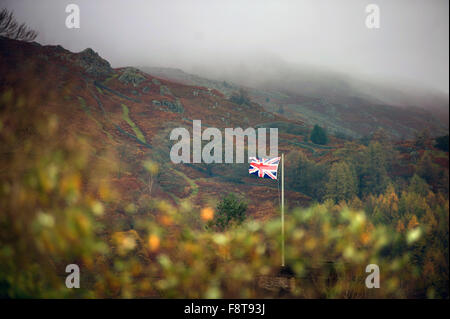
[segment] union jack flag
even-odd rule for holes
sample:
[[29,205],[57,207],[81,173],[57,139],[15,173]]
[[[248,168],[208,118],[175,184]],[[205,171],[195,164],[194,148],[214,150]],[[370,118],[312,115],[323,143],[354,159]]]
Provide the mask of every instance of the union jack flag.
[[253,174],[259,176],[257,177],[264,178],[277,179],[277,171],[280,160],[280,157],[276,157],[271,159],[267,159],[265,158],[259,159],[255,157],[250,157],[249,160],[250,161],[249,174]]

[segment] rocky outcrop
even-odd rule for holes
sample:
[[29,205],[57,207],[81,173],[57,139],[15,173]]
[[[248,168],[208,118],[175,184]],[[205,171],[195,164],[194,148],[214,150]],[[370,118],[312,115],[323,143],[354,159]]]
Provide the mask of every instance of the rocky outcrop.
[[84,69],[88,73],[96,77],[102,76],[106,76],[110,75],[113,71],[109,62],[99,56],[100,55],[90,48],[87,48],[78,54],[76,61],[76,63]]
[[145,85],[142,89],[143,94],[144,93],[148,93],[150,91],[150,87],[146,86]]
[[126,85],[131,84],[135,87],[140,86],[138,85],[146,80],[146,79],[137,68],[128,67],[124,69],[122,73],[118,79],[120,82],[126,84]]
[[173,95],[169,88],[167,86],[163,85],[161,85],[160,88],[160,95],[165,96],[169,95]]
[[169,100],[164,100],[161,102],[157,100],[153,100],[152,103],[154,106],[158,107],[159,110],[167,112],[179,113],[183,113],[184,112],[184,108],[182,104],[179,99],[176,99],[175,102],[167,101]]
[[182,104],[179,100],[180,99],[176,99],[176,101],[169,106],[169,111],[176,113],[182,113],[184,112],[184,108]]

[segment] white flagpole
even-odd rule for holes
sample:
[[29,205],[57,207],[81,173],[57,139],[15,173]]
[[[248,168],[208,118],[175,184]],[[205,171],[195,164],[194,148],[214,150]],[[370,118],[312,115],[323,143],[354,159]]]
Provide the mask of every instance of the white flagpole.
[[282,152],[281,157],[281,185],[282,183],[281,190],[281,198],[282,196],[281,203],[281,223],[282,231],[281,229],[282,241],[282,262],[281,264],[283,268],[285,265],[285,249],[284,236],[285,238],[284,231],[284,155]]

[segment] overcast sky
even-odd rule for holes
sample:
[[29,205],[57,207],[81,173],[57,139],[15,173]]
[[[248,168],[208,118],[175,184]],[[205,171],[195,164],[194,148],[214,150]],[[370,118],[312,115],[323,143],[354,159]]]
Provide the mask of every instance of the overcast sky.
[[[202,67],[222,69],[228,66],[272,59],[300,65],[304,64],[329,68],[346,73],[390,80],[404,80],[422,84],[448,93],[449,79],[449,0],[443,0],[310,0],[306,1],[262,0],[101,0],[0,0],[1,6],[13,10],[18,21],[27,23],[40,32],[37,41],[43,44],[59,44],[72,51],[80,51],[90,46],[115,66],[160,66],[177,67],[189,72]],[[378,4],[381,11],[381,29],[368,29],[365,25],[365,6],[370,3]],[[65,7],[71,3],[79,4],[81,14],[81,29],[67,29]]]

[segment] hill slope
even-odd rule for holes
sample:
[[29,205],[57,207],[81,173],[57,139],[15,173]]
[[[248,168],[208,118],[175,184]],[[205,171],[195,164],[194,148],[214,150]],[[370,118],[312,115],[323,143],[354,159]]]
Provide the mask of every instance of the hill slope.
[[[47,113],[56,114],[66,135],[85,136],[90,139],[94,152],[101,154],[101,150],[110,149],[118,159],[115,183],[125,201],[136,202],[146,196],[156,196],[172,202],[189,199],[196,205],[202,206],[219,198],[227,192],[236,192],[249,200],[249,212],[257,217],[268,217],[276,212],[278,193],[276,181],[264,181],[248,175],[247,164],[220,164],[209,166],[203,164],[177,165],[171,163],[169,157],[170,148],[175,142],[168,139],[172,128],[185,127],[192,132],[192,120],[201,120],[203,128],[211,126],[221,129],[228,127],[271,127],[280,126],[280,141],[279,150],[286,151],[302,143],[303,136],[289,133],[292,129],[300,131],[305,129],[303,122],[290,120],[279,115],[268,112],[256,103],[240,105],[231,102],[219,91],[207,87],[180,84],[151,75],[131,67],[115,69],[90,48],[75,54],[59,46],[42,46],[36,43],[28,43],[0,38],[0,87],[2,91],[13,89],[16,94],[27,95],[34,90],[40,91],[33,104]],[[148,158],[159,164],[157,180],[149,190],[147,176],[142,164]],[[309,202],[309,197],[295,191],[287,191],[287,202],[293,205],[303,205]],[[305,150],[313,155],[316,147],[304,144]],[[330,151],[317,146],[316,157]],[[105,158],[106,165],[112,165],[109,158]]]

